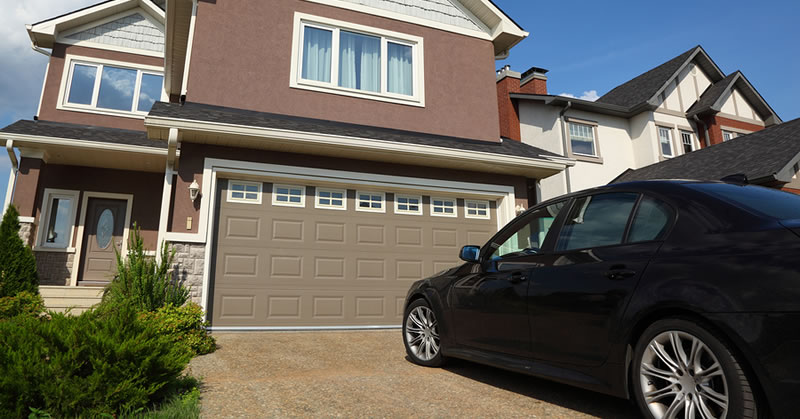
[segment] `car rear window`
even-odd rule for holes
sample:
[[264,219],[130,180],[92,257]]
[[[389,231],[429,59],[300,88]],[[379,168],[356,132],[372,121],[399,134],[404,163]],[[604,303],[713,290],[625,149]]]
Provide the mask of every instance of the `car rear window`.
[[781,220],[794,219],[800,219],[800,195],[793,194],[769,188],[750,185],[737,185],[721,183],[708,183],[704,184],[688,184],[689,187],[706,193],[738,206]]

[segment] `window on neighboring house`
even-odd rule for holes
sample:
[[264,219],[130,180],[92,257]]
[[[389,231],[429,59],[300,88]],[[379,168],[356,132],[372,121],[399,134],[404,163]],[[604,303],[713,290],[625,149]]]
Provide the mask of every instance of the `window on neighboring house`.
[[346,190],[342,189],[336,189],[320,188],[318,187],[316,191],[316,208],[345,210],[347,206],[346,194]]
[[240,202],[261,204],[261,194],[262,184],[259,182],[249,182],[233,180],[229,181],[228,196],[227,202]]
[[662,127],[658,127],[658,133],[661,152],[664,157],[674,157],[672,142],[671,133],[671,128]]
[[737,137],[739,135],[735,132],[723,130],[722,129],[723,141],[723,142],[728,141],[732,139]]
[[422,197],[415,195],[409,195],[395,194],[395,213],[402,214],[422,215]]
[[465,200],[465,217],[467,218],[490,219],[489,205],[489,201],[469,200]]
[[443,198],[431,197],[431,215],[436,216],[457,217],[457,210],[456,199],[452,198]]
[[694,145],[693,133],[688,131],[681,130],[680,132],[681,136],[681,140],[683,148],[684,154],[689,153],[695,150]]
[[78,60],[70,60],[70,65],[63,105],[68,108],[73,108],[142,115],[147,114],[155,102],[161,100],[163,88],[163,75],[159,72],[120,65]]
[[595,144],[594,127],[591,125],[573,122],[569,122],[570,142],[572,153],[581,155],[592,156],[597,156]]
[[385,194],[381,192],[375,192],[357,191],[356,196],[357,200],[356,209],[357,211],[380,212],[385,212]]
[[45,190],[45,206],[40,223],[39,246],[49,248],[60,248],[65,249],[71,246],[71,242],[74,225],[76,202],[78,198],[78,191]]
[[296,41],[299,51],[297,55],[298,76],[293,79],[293,86],[384,100],[422,103],[421,80],[422,75],[421,60],[422,38],[316,17],[298,18],[299,29]]
[[278,184],[274,184],[273,187],[272,200],[272,204],[278,206],[284,206],[305,207],[305,187],[303,186]]

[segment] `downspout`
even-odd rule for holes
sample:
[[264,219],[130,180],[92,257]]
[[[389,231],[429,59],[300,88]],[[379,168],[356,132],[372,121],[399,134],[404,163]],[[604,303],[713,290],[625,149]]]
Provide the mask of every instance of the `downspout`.
[[49,57],[51,56],[51,52],[48,51],[39,47],[38,44],[37,46],[33,40],[31,42],[31,47],[33,50],[46,56]]
[[176,173],[174,169],[177,154],[178,140],[178,130],[175,128],[170,128],[169,130],[164,182],[162,192],[162,196],[158,234],[157,241],[156,258],[160,263],[161,253],[167,231],[167,227],[169,220],[169,211],[172,199],[173,179]]
[[188,89],[188,81],[190,65],[196,21],[198,6],[198,0],[192,0],[192,12],[190,20],[189,31],[183,72],[181,91],[180,93],[181,103],[185,102]]
[[708,129],[707,125],[703,121],[699,119],[697,115],[696,114],[692,116],[696,123],[703,126],[703,130],[704,140],[707,148],[708,147],[710,146],[710,142],[708,134]]
[[[567,103],[561,111],[560,110],[559,119],[561,126],[562,146],[566,157],[567,152],[568,148],[566,127],[565,114],[571,107],[572,104],[571,101],[567,101]],[[567,193],[571,193],[571,181],[569,169],[568,165],[564,170],[565,176]]]
[[6,140],[6,147],[11,164],[11,166],[5,199],[3,210],[4,215],[6,210],[11,204],[13,199],[13,195],[15,187],[16,179],[19,167],[19,163],[13,148],[13,140]]

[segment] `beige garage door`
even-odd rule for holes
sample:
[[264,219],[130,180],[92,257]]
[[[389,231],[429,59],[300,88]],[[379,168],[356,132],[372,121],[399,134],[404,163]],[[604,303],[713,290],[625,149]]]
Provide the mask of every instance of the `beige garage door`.
[[465,244],[483,244],[497,229],[497,216],[494,202],[423,192],[395,193],[390,190],[356,188],[351,186],[317,187],[300,183],[285,184],[230,180],[219,180],[213,277],[212,327],[245,326],[345,326],[400,325],[404,298],[412,282],[458,264],[458,250]]

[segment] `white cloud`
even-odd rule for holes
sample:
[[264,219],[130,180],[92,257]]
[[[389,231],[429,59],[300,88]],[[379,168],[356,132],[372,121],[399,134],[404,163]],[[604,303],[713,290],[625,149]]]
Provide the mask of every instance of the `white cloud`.
[[11,122],[17,119],[31,119],[37,110],[47,58],[33,51],[24,24],[31,24],[97,3],[97,0],[60,0],[56,2],[49,0],[0,0],[0,39],[4,40],[0,45],[0,74],[4,75],[0,79],[0,120]]
[[600,97],[597,92],[596,90],[587,90],[589,91],[584,91],[582,95],[580,97],[576,97],[575,95],[568,93],[562,93],[557,96],[560,96],[572,98],[575,98],[583,100],[591,101],[595,101]]

